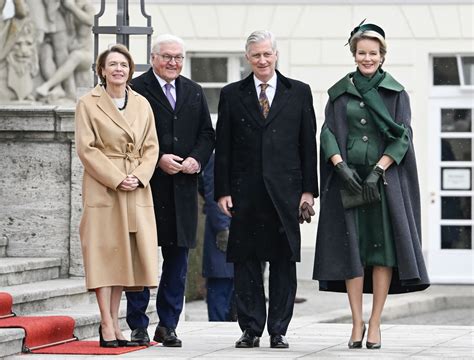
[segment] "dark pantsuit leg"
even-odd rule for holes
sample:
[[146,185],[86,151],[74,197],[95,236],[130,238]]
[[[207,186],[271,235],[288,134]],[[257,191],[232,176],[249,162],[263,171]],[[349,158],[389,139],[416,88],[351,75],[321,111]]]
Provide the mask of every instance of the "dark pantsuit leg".
[[270,335],[286,335],[287,330],[293,314],[294,302],[296,294],[297,285],[296,274],[296,263],[283,258],[282,260],[270,261],[269,274],[269,302],[267,327]]
[[126,292],[127,302],[127,311],[126,320],[131,330],[139,328],[148,328],[149,320],[146,314],[146,310],[148,306],[150,295],[149,289],[145,287],[143,291],[139,292]]
[[159,326],[176,329],[183,306],[187,268],[188,252],[188,248],[173,246],[162,246],[161,249],[163,257],[163,263],[161,277],[157,295],[156,305],[159,319]]
[[207,304],[209,321],[230,321],[230,314],[232,306],[233,296],[233,278],[207,278],[206,282],[207,292]]
[[241,263],[234,263],[234,285],[237,314],[239,325],[242,331],[249,330],[258,336],[262,335],[265,326],[266,316],[266,308],[265,297],[261,265],[261,261],[255,258]]

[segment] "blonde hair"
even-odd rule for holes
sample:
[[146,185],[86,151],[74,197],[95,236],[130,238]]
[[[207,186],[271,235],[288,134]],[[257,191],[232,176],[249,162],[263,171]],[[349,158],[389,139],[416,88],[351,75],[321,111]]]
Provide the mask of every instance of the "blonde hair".
[[357,49],[357,42],[363,39],[367,39],[378,40],[380,47],[380,53],[384,61],[387,50],[387,46],[385,38],[380,34],[373,30],[362,31],[360,30],[354,34],[351,38],[349,42],[351,54],[355,57]]

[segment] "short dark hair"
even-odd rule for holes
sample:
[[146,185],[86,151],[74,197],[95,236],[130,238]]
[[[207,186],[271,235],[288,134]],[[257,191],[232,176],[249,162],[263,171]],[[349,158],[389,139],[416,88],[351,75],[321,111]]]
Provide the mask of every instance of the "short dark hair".
[[111,46],[106,50],[99,54],[96,61],[96,74],[100,79],[102,84],[106,84],[106,79],[102,74],[101,69],[105,68],[107,56],[111,53],[116,52],[124,55],[128,62],[129,66],[129,75],[127,81],[128,83],[132,78],[133,74],[135,70],[135,64],[131,55],[126,46],[120,44],[116,44]]

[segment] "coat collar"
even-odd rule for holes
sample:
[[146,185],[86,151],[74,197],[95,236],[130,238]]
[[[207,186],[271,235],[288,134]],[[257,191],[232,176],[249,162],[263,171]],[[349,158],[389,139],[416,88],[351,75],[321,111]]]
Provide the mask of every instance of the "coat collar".
[[253,118],[259,126],[266,127],[277,115],[287,102],[290,96],[288,96],[291,88],[291,82],[276,69],[277,77],[277,85],[275,95],[268,115],[266,119],[263,117],[258,100],[252,73],[242,81],[239,87],[241,94],[241,99],[245,106],[249,111]]
[[117,109],[117,107],[111,98],[106,92],[104,87],[100,85],[97,85],[91,92],[92,96],[98,98],[97,105],[112,121],[126,132],[133,141],[134,137],[131,127],[139,113],[139,105],[137,99],[138,94],[129,87],[127,85],[128,97],[127,105],[123,114]]
[[[351,94],[360,98],[361,96],[355,87],[351,79],[353,73],[350,73],[340,80],[328,90],[329,98],[333,102],[340,96],[345,93]],[[385,77],[379,85],[381,87],[391,91],[400,92],[404,90],[404,87],[398,82],[387,72],[386,73]]]
[[189,88],[187,83],[182,76],[177,76],[179,77],[175,80],[176,92],[176,102],[175,109],[173,110],[160,85],[151,67],[146,73],[144,80],[145,85],[149,93],[157,100],[162,104],[165,109],[171,113],[178,113],[185,101]]

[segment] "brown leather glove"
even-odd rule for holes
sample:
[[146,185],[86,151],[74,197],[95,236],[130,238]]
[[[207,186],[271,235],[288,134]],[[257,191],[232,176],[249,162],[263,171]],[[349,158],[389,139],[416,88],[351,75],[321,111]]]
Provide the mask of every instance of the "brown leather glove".
[[311,217],[315,215],[315,212],[312,206],[310,205],[305,201],[301,206],[299,210],[299,220],[300,224],[303,224],[305,220],[308,223],[312,222],[311,221]]

